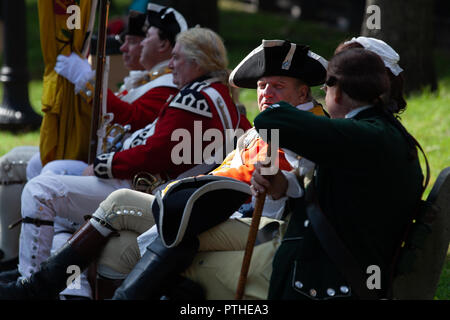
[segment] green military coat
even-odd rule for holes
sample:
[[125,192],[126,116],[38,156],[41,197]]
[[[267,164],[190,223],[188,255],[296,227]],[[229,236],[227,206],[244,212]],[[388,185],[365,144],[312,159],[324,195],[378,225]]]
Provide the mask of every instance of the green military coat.
[[[340,237],[357,261],[365,274],[369,266],[378,266],[381,273],[381,287],[373,289],[382,298],[387,291],[391,261],[407,222],[420,197],[423,175],[417,158],[410,159],[406,138],[383,114],[378,108],[373,107],[362,111],[350,119],[332,119],[318,116],[296,109],[285,103],[279,103],[277,107],[271,107],[256,117],[254,123],[257,129],[278,129],[280,147],[289,149],[317,164],[316,179],[316,192],[320,206]],[[283,241],[274,258],[269,294],[269,299],[295,299],[308,298],[319,299],[342,298],[357,298],[351,287],[323,250],[307,218],[304,198],[292,203],[293,213]],[[367,275],[368,279],[374,272],[370,272]]]

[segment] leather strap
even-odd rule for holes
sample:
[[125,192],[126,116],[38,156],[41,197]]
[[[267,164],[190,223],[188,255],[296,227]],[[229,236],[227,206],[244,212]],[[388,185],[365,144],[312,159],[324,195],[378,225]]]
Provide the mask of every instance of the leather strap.
[[306,212],[314,231],[322,246],[331,260],[333,261],[344,276],[358,297],[362,299],[369,299],[374,300],[379,298],[375,293],[367,288],[366,281],[367,276],[364,274],[352,255],[343,243],[332,226],[329,223],[327,219],[319,207],[317,203],[309,203],[306,208]]
[[[379,297],[372,291],[367,288],[366,281],[367,276],[363,272],[353,256],[342,241],[322,211],[316,197],[315,190],[315,181],[313,180],[310,186],[306,191],[306,198],[309,203],[306,208],[306,212],[317,237],[329,257],[333,261],[349,283],[359,298],[366,299],[378,299]],[[408,133],[401,123],[392,115],[391,120],[393,119],[396,126],[411,139],[413,143],[422,153],[424,157],[426,166],[426,175],[424,179],[421,198],[429,182],[430,176],[429,164],[425,153],[420,145],[414,137]],[[388,295],[392,285],[392,280],[389,286]],[[395,256],[393,266],[397,262]]]
[[8,228],[8,229],[12,229],[21,223],[28,223],[36,225],[38,227],[40,227],[42,225],[54,226],[53,225],[53,221],[37,219],[38,218],[24,217],[9,225]]
[[205,175],[214,170],[218,165],[215,163],[210,164],[204,163],[195,166],[182,173],[173,180],[170,180],[166,182],[161,184],[153,189],[151,193],[155,195],[157,191],[161,191],[165,189],[169,183],[178,180],[189,177],[194,177],[200,175]]
[[94,219],[96,221],[102,226],[112,231],[112,235],[115,236],[120,236],[119,232],[108,223],[104,220],[98,218],[98,217],[91,215],[86,215],[85,217],[84,215],[85,221],[86,221],[90,219]]
[[87,261],[98,256],[98,254],[103,246],[108,240],[110,235],[104,236],[87,220],[67,241],[68,244]]
[[216,168],[218,165],[217,163],[213,163],[209,164],[205,163],[202,163],[191,168],[177,176],[176,180],[184,178],[197,176],[199,175],[203,175],[207,174]]

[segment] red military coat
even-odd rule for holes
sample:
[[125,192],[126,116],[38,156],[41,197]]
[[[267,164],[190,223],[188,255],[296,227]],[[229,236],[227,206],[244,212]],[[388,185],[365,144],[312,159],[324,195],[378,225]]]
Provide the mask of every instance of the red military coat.
[[[194,141],[194,137],[199,137],[199,126],[201,127],[200,138],[206,130],[214,128],[224,131],[228,126],[234,129],[238,127],[244,130],[252,128],[246,117],[240,114],[230,96],[228,87],[214,79],[203,77],[187,85],[162,108],[155,122],[136,132],[124,143],[124,149],[118,152],[99,155],[94,164],[94,172],[98,177],[105,178],[131,179],[137,174],[142,172],[165,175],[169,178],[173,178],[197,164],[194,158],[196,151],[193,145],[200,145],[202,151],[211,141]],[[190,161],[183,163],[175,163],[171,150],[181,142],[171,135],[179,128],[191,137]],[[197,132],[193,133],[196,127]]]
[[179,92],[174,83],[172,75],[164,64],[157,69],[150,71],[131,71],[137,74],[143,79],[140,85],[130,89],[124,89],[116,94],[108,89],[107,102],[107,112],[114,114],[113,123],[117,123],[123,125],[130,124],[132,132],[145,127],[156,119],[160,111],[167,101]]

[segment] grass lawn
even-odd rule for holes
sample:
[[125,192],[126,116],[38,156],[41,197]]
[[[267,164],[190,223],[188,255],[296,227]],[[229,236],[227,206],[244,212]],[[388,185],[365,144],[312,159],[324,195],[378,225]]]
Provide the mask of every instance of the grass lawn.
[[[292,20],[288,18],[269,14],[252,14],[236,9],[236,4],[230,1],[221,1],[220,32],[228,49],[230,68],[234,67],[248,52],[260,44],[262,39],[288,39],[295,42],[308,43],[312,49],[326,58],[330,57],[337,44],[352,35],[336,31],[319,24]],[[438,73],[439,83],[439,91],[431,93],[427,90],[407,97],[408,107],[405,113],[401,117],[406,127],[416,138],[420,142],[426,153],[431,167],[431,178],[427,194],[441,170],[450,165],[450,53],[438,51],[436,55],[436,69]],[[37,17],[36,0],[27,0],[28,9],[28,43],[30,48],[28,57],[32,79],[29,86],[30,101],[36,111],[40,114],[40,102],[42,91],[42,83],[39,78],[42,73],[42,57],[40,51]],[[14,147],[22,145],[39,145],[39,132],[20,134],[14,134],[7,132],[0,132],[0,157]],[[435,299],[450,299],[450,256],[448,255],[437,293]],[[252,121],[258,112],[256,104],[256,91],[243,89],[240,96],[242,102],[246,105],[249,119]],[[122,12],[129,2],[124,0],[116,0],[114,12]],[[319,101],[323,101],[323,93],[313,87],[313,93]],[[0,97],[3,92],[0,86]]]

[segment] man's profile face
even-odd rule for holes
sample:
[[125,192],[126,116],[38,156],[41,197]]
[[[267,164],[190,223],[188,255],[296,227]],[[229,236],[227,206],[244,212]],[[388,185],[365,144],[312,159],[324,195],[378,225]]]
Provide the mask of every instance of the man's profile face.
[[257,83],[257,95],[258,107],[261,112],[271,105],[280,101],[284,101],[289,103],[294,106],[307,102],[304,93],[301,92],[301,87],[307,87],[295,78],[283,76],[266,76],[259,79]]
[[181,88],[185,85],[191,82],[197,78],[203,75],[204,73],[200,68],[196,62],[188,58],[184,52],[183,45],[177,42],[174,47],[172,51],[172,56],[169,62],[168,68],[172,69],[173,83],[177,85],[178,88]]
[[131,35],[125,35],[125,41],[120,48],[120,50],[122,53],[123,60],[125,67],[129,70],[143,70],[144,68],[139,61],[141,53],[141,49],[140,43],[144,38],[139,36]]
[[140,57],[140,63],[144,66],[146,70],[151,70],[151,68],[160,62],[160,50],[162,47],[163,42],[168,40],[161,40],[159,36],[159,29],[153,26],[148,29],[146,36],[142,41],[140,45],[142,51]]

